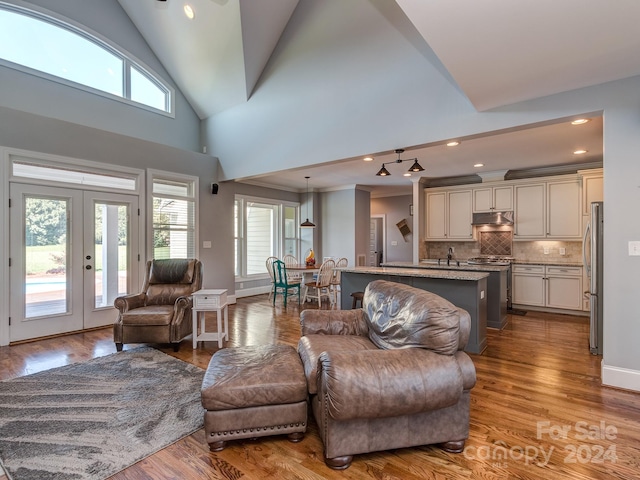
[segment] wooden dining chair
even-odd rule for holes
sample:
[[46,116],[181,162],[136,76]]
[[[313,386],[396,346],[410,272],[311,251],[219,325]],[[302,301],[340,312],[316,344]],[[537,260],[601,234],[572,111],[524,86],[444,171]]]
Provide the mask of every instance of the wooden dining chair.
[[338,296],[340,292],[341,274],[340,268],[346,268],[348,265],[348,258],[342,257],[336,262],[331,281],[331,291],[333,298],[333,303],[336,304],[338,303]]
[[265,265],[266,263],[266,268],[270,276],[271,282],[271,288],[268,299],[271,299],[275,292],[274,273],[273,267],[273,263],[279,259],[275,256],[271,256],[266,259]]
[[[298,259],[294,256],[290,254],[286,254],[282,260],[287,268],[294,267],[299,265]],[[289,279],[294,282],[298,282],[302,283],[303,279],[303,272],[293,272],[288,270],[287,273]]]
[[[332,306],[333,300],[331,292],[331,281],[335,264],[334,260],[325,260],[320,267],[317,277],[315,281],[305,283],[305,292],[303,296],[305,300],[305,302],[310,299],[317,299],[319,308],[321,308],[321,299],[326,296]],[[312,293],[308,293],[311,288]]]

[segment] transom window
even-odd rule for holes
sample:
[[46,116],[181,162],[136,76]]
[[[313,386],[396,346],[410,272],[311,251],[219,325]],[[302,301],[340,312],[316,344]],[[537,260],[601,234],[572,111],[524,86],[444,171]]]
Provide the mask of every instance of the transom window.
[[98,38],[96,35],[61,20],[41,13],[0,2],[0,60],[4,65],[66,84],[142,106],[172,114],[172,89],[138,62],[132,59],[130,55]]

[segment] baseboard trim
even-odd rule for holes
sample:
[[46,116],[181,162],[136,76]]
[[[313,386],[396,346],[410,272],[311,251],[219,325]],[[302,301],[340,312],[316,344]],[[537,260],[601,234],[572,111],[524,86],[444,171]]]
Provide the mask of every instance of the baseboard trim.
[[603,385],[629,390],[640,392],[640,371],[607,365],[602,361],[602,381]]
[[511,306],[515,309],[526,310],[547,313],[554,313],[570,315],[578,316],[589,317],[590,313],[588,311],[576,310],[563,309],[544,307],[534,306],[523,304],[514,304]]
[[267,286],[262,286],[249,288],[240,290],[237,289],[235,293],[235,297],[238,298],[257,295],[262,294],[269,293],[272,287],[269,285],[265,285]]

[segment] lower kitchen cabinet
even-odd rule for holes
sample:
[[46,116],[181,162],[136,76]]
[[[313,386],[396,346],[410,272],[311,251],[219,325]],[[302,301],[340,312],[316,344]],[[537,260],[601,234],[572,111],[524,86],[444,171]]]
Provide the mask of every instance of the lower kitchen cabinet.
[[515,304],[536,306],[545,307],[544,282],[544,274],[545,267],[542,265],[513,265],[512,276],[512,303]]
[[526,305],[554,309],[583,310],[582,267],[541,265],[514,265],[512,274],[513,296],[513,304]]

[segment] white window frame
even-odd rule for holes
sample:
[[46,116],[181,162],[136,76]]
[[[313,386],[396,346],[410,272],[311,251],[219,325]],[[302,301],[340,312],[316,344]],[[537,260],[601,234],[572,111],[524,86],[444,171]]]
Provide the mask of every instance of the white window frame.
[[[162,78],[143,62],[127,51],[105,37],[83,25],[56,13],[31,4],[28,8],[15,4],[8,0],[0,0],[0,9],[19,13],[43,21],[76,34],[104,49],[123,60],[123,97],[86,85],[82,84],[35,69],[0,58],[0,65],[100,96],[168,117],[175,118],[175,90]],[[130,75],[130,69],[133,65],[161,90],[165,92],[166,98],[165,110],[161,110],[148,105],[131,100]]]
[[[87,160],[83,160],[31,151],[15,149],[6,149],[4,156],[8,170],[8,181],[49,186],[65,186],[74,189],[123,193],[141,196],[144,192],[142,179],[144,175],[143,170],[122,166],[116,166]],[[133,189],[115,187],[111,185],[102,186],[91,184],[83,184],[76,181],[68,182],[22,176],[14,174],[13,167],[13,162],[20,163],[25,163],[62,170],[67,170],[111,177],[124,178],[135,181]]]
[[281,259],[284,251],[285,228],[284,223],[284,207],[292,207],[296,209],[296,216],[295,221],[298,226],[296,230],[296,248],[299,256],[301,243],[300,236],[300,203],[238,194],[234,197],[234,207],[236,202],[240,202],[240,212],[239,219],[240,225],[234,226],[239,235],[234,237],[234,246],[239,243],[238,248],[238,253],[240,256],[240,274],[235,274],[235,281],[238,282],[261,279],[269,277],[268,272],[257,274],[247,274],[247,259],[246,255],[247,249],[246,226],[246,202],[252,202],[270,205],[277,208],[276,220],[276,224],[272,233],[275,246],[273,254]]
[[153,213],[153,199],[154,195],[153,188],[154,180],[159,179],[178,182],[192,183],[192,192],[190,196],[174,197],[180,200],[189,200],[194,202],[194,228],[193,232],[194,240],[194,257],[199,259],[199,177],[152,169],[147,169],[147,216],[148,220],[147,227],[147,259],[152,260],[154,256],[154,248],[153,244],[154,238]]

